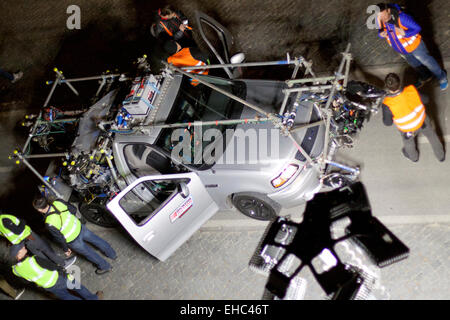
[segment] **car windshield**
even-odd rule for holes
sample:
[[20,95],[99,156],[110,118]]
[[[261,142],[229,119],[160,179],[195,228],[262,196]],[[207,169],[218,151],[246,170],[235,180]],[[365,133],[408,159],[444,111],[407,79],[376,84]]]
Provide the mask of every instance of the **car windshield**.
[[[235,119],[239,119],[243,109],[243,105],[221,93],[202,84],[193,86],[187,77],[183,77],[178,94],[166,123],[170,124],[179,123],[192,123],[196,121],[215,121]],[[245,98],[245,83],[238,81],[232,81],[210,77],[209,81],[219,88],[235,95],[241,98]],[[161,132],[155,144],[160,147],[166,152],[170,154],[177,142],[172,142],[174,130],[180,130],[180,128],[165,128]],[[191,165],[200,170],[204,170],[211,166],[211,164],[207,165],[206,163],[196,164],[188,158],[192,155],[183,154],[183,159],[186,164]],[[222,136],[227,128],[233,128],[233,126],[228,125],[212,124],[214,125],[202,126],[203,133],[210,128],[218,129],[221,132]],[[192,141],[192,145],[194,144],[193,137],[194,131],[194,127],[186,127],[177,132],[185,132],[188,130]],[[210,140],[202,139],[202,149],[204,150],[207,145],[214,143],[216,138]],[[222,139],[223,144],[227,139]]]

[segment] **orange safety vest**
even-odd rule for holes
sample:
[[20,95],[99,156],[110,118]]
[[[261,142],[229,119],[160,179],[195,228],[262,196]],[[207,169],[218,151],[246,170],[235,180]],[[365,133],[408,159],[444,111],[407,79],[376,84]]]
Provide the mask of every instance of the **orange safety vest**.
[[386,97],[382,103],[389,107],[393,115],[393,120],[399,130],[403,132],[412,132],[421,128],[426,118],[425,108],[418,93],[416,88],[412,85],[405,87],[400,94],[394,97]]
[[[405,37],[401,35],[399,35],[395,30],[395,34],[397,38],[400,42],[404,49],[409,53],[413,51],[420,45],[421,39],[421,35],[419,34],[409,37]],[[381,26],[383,30],[388,30],[385,25],[383,21],[382,23],[379,17],[378,18],[378,22],[379,26]],[[404,30],[408,30],[409,29],[404,26],[403,26],[400,19],[398,17],[398,23],[400,28]],[[392,44],[390,39],[388,35],[385,39],[386,39],[388,43],[392,48]]]
[[[196,59],[192,56],[189,48],[183,48],[178,52],[168,58],[167,61],[177,67],[204,66],[207,64],[202,61]],[[209,71],[208,69],[196,69],[192,70],[188,70],[187,72],[207,75]],[[195,86],[199,83],[197,80],[192,79],[191,84]]]
[[[163,21],[164,20],[160,20],[159,22],[160,24],[169,36],[173,37],[173,33],[166,25]],[[175,13],[175,17],[179,20],[181,21],[180,17],[176,14]],[[192,30],[192,28],[186,25],[186,27],[188,30]]]
[[169,35],[169,36],[173,36],[173,34],[166,26],[161,20],[160,23],[164,29]]

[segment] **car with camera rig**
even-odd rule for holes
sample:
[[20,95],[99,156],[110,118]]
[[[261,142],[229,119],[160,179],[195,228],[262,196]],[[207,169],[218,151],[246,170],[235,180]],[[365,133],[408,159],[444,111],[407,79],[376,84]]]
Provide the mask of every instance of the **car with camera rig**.
[[[78,132],[68,152],[63,155],[62,166],[53,163],[43,180],[49,193],[78,200],[80,212],[88,221],[104,226],[112,226],[118,223],[146,250],[157,259],[164,261],[218,211],[235,208],[247,216],[261,220],[274,220],[283,208],[291,208],[307,202],[326,185],[334,187],[340,186],[345,179],[355,178],[360,171],[332,161],[336,149],[362,126],[364,119],[379,102],[379,98],[361,103],[347,98],[348,72],[343,74],[344,66],[352,60],[347,51],[335,76],[317,78],[312,71],[310,63],[302,58],[260,63],[245,63],[241,54],[231,57],[226,49],[221,55],[210,42],[202,27],[205,23],[216,32],[224,49],[231,47],[231,37],[226,29],[213,19],[201,13],[196,13],[199,31],[219,62],[206,68],[223,70],[227,77],[189,73],[192,68],[178,68],[168,64],[161,74],[153,74],[144,57],[140,59],[136,76],[110,75],[92,79],[102,79],[98,93],[107,87],[107,93],[78,118]],[[241,67],[262,67],[268,65],[294,65],[292,78],[286,81],[241,78]],[[47,106],[56,85],[73,83],[56,70],[57,77],[44,107]],[[35,121],[30,137],[43,125],[48,125],[48,121]],[[295,79],[300,67],[305,67],[307,78]],[[28,165],[26,147],[16,154]],[[356,93],[369,92],[373,89],[357,86]],[[198,81],[199,85],[193,85],[191,79]],[[346,172],[333,171],[333,167]],[[351,109],[356,112],[340,112]]]

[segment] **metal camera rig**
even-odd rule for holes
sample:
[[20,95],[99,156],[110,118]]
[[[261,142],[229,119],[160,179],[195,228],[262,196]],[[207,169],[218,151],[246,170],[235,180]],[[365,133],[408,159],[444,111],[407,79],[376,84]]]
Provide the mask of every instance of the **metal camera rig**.
[[[286,60],[278,61],[211,65],[179,68],[166,63],[166,71],[169,76],[174,72],[179,72],[229,97],[258,112],[261,116],[254,119],[217,121],[205,123],[199,122],[193,125],[232,124],[254,121],[258,122],[271,121],[281,134],[289,138],[306,160],[307,165],[313,166],[320,173],[322,185],[337,188],[356,180],[360,173],[359,168],[345,165],[332,160],[338,148],[353,146],[355,134],[361,129],[365,120],[369,119],[371,114],[377,112],[385,96],[386,92],[364,82],[348,80],[352,58],[349,42],[337,70],[333,76],[317,77],[312,69],[312,62],[302,57],[291,59],[288,53]],[[267,113],[261,108],[221,89],[216,86],[188,72],[192,70],[198,70],[220,68],[262,67],[271,65],[293,65],[294,69],[290,80],[286,80],[287,88],[283,89],[284,99],[278,113]],[[326,124],[326,131],[324,144],[325,148],[320,157],[312,159],[295,139],[292,133],[298,130],[310,128],[322,124]],[[293,125],[301,100],[313,101],[314,105],[321,117],[320,121],[299,126]],[[305,69],[304,78],[295,79],[301,66]],[[287,102],[292,95],[296,96],[291,108],[287,110]],[[187,127],[186,123],[167,125],[161,127]]]

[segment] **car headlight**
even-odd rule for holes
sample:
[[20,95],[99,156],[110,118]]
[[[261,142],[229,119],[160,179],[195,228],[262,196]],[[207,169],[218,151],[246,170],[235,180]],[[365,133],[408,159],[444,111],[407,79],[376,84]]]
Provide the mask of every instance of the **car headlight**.
[[271,181],[273,187],[278,188],[280,187],[290,180],[297,172],[299,168],[299,166],[295,164],[291,164],[287,166],[286,166],[278,176]]

